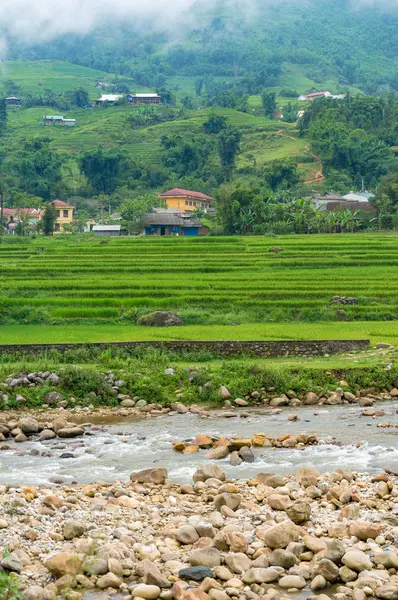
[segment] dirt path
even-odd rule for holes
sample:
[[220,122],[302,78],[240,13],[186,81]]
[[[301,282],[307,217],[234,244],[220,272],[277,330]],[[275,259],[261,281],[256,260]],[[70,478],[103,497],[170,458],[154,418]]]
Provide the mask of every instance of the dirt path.
[[[310,154],[318,164],[319,169],[316,172],[314,178],[311,178],[304,181],[305,184],[316,183],[322,183],[325,179],[321,159],[318,155],[316,155],[311,152],[309,144],[306,144],[305,148],[305,152]],[[291,136],[284,133],[283,129],[279,129],[275,134],[295,141],[298,137]]]

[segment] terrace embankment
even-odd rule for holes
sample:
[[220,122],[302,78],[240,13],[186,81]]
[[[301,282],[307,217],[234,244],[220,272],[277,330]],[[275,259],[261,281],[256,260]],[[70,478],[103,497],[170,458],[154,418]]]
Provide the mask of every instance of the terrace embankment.
[[205,351],[224,357],[244,355],[260,357],[277,357],[292,356],[301,357],[322,356],[329,354],[367,350],[370,344],[369,340],[325,340],[279,341],[196,341],[174,340],[172,341],[119,342],[80,344],[61,343],[53,344],[0,344],[0,354],[18,353],[27,354],[38,354],[53,350],[64,352],[78,349],[95,350],[106,350],[110,348],[137,350],[141,348],[151,348],[163,349],[176,352],[184,352]]

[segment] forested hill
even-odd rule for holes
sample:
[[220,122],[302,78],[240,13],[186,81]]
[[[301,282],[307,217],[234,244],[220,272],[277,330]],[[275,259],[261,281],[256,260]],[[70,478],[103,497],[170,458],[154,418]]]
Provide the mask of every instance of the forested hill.
[[351,0],[273,0],[254,0],[249,3],[219,2],[210,4],[205,0],[198,0],[188,15],[181,15],[164,31],[152,28],[149,23],[139,26],[127,23],[110,25],[82,36],[68,34],[44,43],[27,46],[19,39],[9,39],[9,58],[31,60],[48,58],[64,60],[128,77],[140,85],[158,87],[167,84],[168,79],[177,75],[193,76],[199,78],[215,76],[238,79],[245,93],[256,93],[263,88],[278,85],[279,76],[286,64],[297,66],[306,77],[320,83],[333,77],[342,85],[356,86],[368,93],[382,93],[390,89],[398,90],[398,9],[384,9],[358,0],[357,4]]

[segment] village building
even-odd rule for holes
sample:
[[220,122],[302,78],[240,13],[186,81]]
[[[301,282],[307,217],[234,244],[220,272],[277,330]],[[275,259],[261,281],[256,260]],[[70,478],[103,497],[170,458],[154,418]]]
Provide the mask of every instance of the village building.
[[139,93],[135,94],[129,94],[126,99],[132,104],[161,105],[161,98],[158,94],[154,93]]
[[333,94],[328,91],[323,91],[319,92],[315,92],[307,94],[300,95],[298,98],[299,101],[313,101],[322,98],[340,99],[344,99],[345,98],[345,94]]
[[312,196],[311,200],[315,207],[321,210],[331,211],[348,209],[353,210],[368,211],[372,211],[375,209],[369,201],[374,195],[370,193],[366,192],[352,193],[352,192],[344,196],[339,195],[341,194],[327,193],[323,195],[316,195]]
[[120,236],[121,232],[121,224],[99,224],[97,225],[93,225],[91,229],[96,237],[113,237]]
[[186,237],[199,236],[204,236],[208,235],[208,229],[202,226],[199,219],[189,215],[184,215],[181,211],[172,209],[158,209],[157,212],[147,214],[143,219],[145,235],[150,236],[182,236]]
[[22,102],[22,99],[18,97],[10,96],[11,97],[6,97],[5,100],[7,106],[20,106]]
[[192,213],[195,209],[199,208],[207,212],[212,206],[214,199],[206,194],[199,192],[177,188],[172,189],[159,194],[158,198],[164,200],[165,204],[168,209],[177,209],[185,213]]
[[[64,231],[69,228],[73,221],[73,217],[74,207],[67,203],[60,200],[54,200],[52,203],[55,209],[55,215],[56,217],[54,225],[54,233],[60,233]],[[65,229],[65,225],[67,226]]]
[[39,124],[43,124],[47,126],[60,125],[71,126],[75,126],[76,124],[76,119],[64,118],[63,116],[59,115],[48,115],[44,117],[44,121]]

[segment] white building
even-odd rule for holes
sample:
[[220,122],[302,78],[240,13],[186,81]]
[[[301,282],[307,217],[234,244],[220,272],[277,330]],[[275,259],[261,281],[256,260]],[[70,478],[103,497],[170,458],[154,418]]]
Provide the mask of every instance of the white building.
[[91,228],[95,236],[100,237],[113,237],[120,236],[121,225],[114,224],[106,225],[101,224],[99,225],[95,225]]

